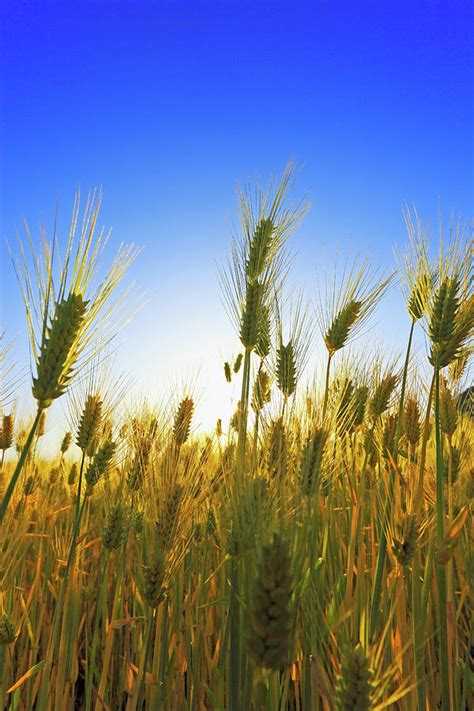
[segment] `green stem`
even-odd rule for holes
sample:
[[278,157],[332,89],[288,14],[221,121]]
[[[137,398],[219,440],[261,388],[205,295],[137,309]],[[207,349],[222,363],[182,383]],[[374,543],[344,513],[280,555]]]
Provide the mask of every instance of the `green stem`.
[[280,691],[279,672],[274,671],[270,673],[269,693],[269,698],[271,701],[271,709],[275,711],[280,708]]
[[46,655],[47,663],[45,667],[42,671],[41,683],[40,684],[38,700],[35,707],[40,711],[47,710],[51,701],[50,695],[48,692],[50,688],[49,683],[52,677],[52,670],[55,663],[56,651],[60,635],[64,604],[68,582],[68,578],[66,573],[60,583],[59,591],[54,608],[53,624]]
[[[439,620],[439,641],[442,699],[442,709],[450,709],[450,699],[447,636],[447,594],[445,566],[437,562],[436,566],[439,600],[438,610]],[[436,505],[437,527],[437,542],[439,547],[443,543],[444,537],[444,483],[443,460],[440,419],[440,368],[435,366],[435,420],[436,442]]]
[[[459,707],[460,709],[464,709],[468,708],[467,701],[467,694],[469,693],[471,681],[470,680],[472,672],[470,667],[471,661],[471,649],[470,645],[466,645],[466,650],[464,660],[464,670],[463,675],[462,694],[461,703]],[[474,619],[471,619],[469,634],[469,638],[470,640],[474,639]]]
[[22,450],[16,467],[0,505],[0,525],[1,525],[5,516],[8,507],[27,457],[42,413],[42,411],[39,407],[36,416],[30,431],[25,445]]
[[82,454],[78,483],[76,498],[75,513],[75,523],[77,523],[80,507],[80,501],[82,488],[83,474],[84,467],[85,461],[85,451],[83,451]]
[[166,691],[166,667],[168,656],[168,607],[168,597],[166,597],[163,603],[162,624],[160,637],[161,639],[161,645],[157,678],[160,686],[159,693],[159,704],[158,708],[162,708],[164,703]]
[[248,347],[245,351],[244,359],[240,408],[238,440],[238,448],[237,467],[240,474],[243,473],[245,466],[246,444],[247,436],[248,400],[250,383],[250,371],[251,351]]
[[328,356],[326,372],[325,385],[324,399],[323,408],[323,415],[322,413],[323,422],[326,413],[328,401],[329,387],[330,374],[330,370],[332,358],[332,354],[329,354]]
[[420,624],[421,634],[423,635],[426,622],[429,594],[431,586],[433,562],[435,544],[434,543],[434,539],[430,539],[428,546],[428,551],[425,562],[423,581],[421,596],[421,613]]
[[108,567],[110,554],[107,550],[103,568],[102,579],[97,599],[96,606],[94,625],[92,643],[87,661],[86,670],[86,695],[85,705],[86,711],[92,710],[92,697],[94,674],[96,667],[95,661],[99,632],[99,626],[100,618],[102,613],[107,591],[108,575]]
[[230,691],[229,697],[230,701],[229,707],[230,711],[239,711],[240,707],[240,610],[237,596],[238,580],[238,561],[234,555],[231,561],[231,578],[230,607],[229,611],[231,628],[230,629],[230,667],[229,671]]
[[252,469],[255,473],[257,469],[258,445],[259,420],[260,413],[258,410],[255,415],[254,433],[253,444],[253,464]]
[[420,552],[416,551],[412,569],[412,628],[414,648],[414,661],[417,689],[417,707],[422,711],[426,708],[425,669],[424,658],[423,621],[420,604],[421,600],[420,571]]
[[155,630],[157,621],[157,608],[154,608],[147,632],[145,651],[144,662],[140,672],[140,678],[137,682],[138,688],[137,702],[135,708],[140,709],[144,692],[146,672],[146,670],[150,653],[151,640],[153,635],[153,631]]
[[311,673],[310,644],[306,639],[304,643],[304,648],[302,684],[302,707],[303,711],[311,711],[312,705]]

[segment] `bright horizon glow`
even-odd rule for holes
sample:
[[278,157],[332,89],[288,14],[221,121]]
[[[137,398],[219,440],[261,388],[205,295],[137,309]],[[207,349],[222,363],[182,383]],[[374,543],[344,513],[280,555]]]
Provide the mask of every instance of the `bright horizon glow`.
[[[302,168],[295,185],[295,201],[307,193],[314,206],[290,242],[296,254],[290,282],[316,300],[316,274],[322,275],[325,257],[331,265],[336,249],[372,256],[374,263],[389,272],[394,268],[393,247],[403,248],[407,240],[402,214],[403,203],[415,204],[423,221],[431,222],[435,247],[439,205],[447,223],[452,209],[469,220],[473,213],[473,5],[467,2],[334,3],[318,2],[122,2],[40,3],[26,1],[1,5],[2,65],[0,245],[0,322],[15,341],[18,365],[29,365],[25,315],[5,243],[13,244],[25,216],[36,239],[42,219],[51,235],[57,198],[60,230],[67,229],[75,190],[104,186],[101,224],[114,227],[108,253],[111,259],[120,242],[134,242],[145,247],[129,274],[149,301],[121,336],[116,368],[132,375],[135,394],[146,394],[152,402],[166,401],[174,384],[194,383],[199,404],[194,425],[212,429],[218,417],[228,419],[238,400],[238,386],[228,386],[223,376],[223,361],[238,354],[240,344],[222,304],[216,266],[225,260],[236,218],[235,187],[238,182],[279,174],[291,155]],[[409,326],[400,292],[394,289],[377,309],[372,330],[361,344],[381,343],[390,351],[403,349]],[[321,375],[322,340],[317,332],[307,378]]]

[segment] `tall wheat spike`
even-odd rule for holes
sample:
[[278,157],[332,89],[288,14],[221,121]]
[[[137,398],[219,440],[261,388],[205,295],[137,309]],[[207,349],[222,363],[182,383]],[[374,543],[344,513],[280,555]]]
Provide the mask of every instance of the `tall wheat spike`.
[[406,402],[404,411],[403,432],[407,440],[412,447],[416,446],[419,441],[421,434],[420,412],[417,400],[414,398],[409,398]]
[[43,411],[66,391],[80,372],[100,350],[108,345],[122,325],[129,319],[137,307],[126,290],[114,298],[114,293],[138,252],[133,246],[122,248],[103,278],[99,279],[97,275],[108,237],[103,230],[95,233],[102,196],[89,195],[84,212],[82,227],[78,239],[76,235],[80,208],[80,197],[78,193],[74,203],[70,232],[62,261],[56,258],[59,249],[56,234],[51,245],[44,237],[37,255],[27,225],[26,228],[30,260],[20,240],[20,259],[13,262],[23,295],[31,348],[36,368],[32,383],[32,393],[38,404],[38,412],[0,506],[0,525],[3,520],[26,459]]
[[247,437],[247,423],[250,397],[251,355],[258,346],[261,357],[267,352],[269,304],[275,292],[279,290],[287,268],[287,259],[284,249],[286,242],[307,209],[307,203],[300,203],[295,209],[287,208],[284,202],[293,178],[294,164],[289,163],[278,183],[272,182],[266,192],[260,186],[255,193],[247,186],[239,191],[241,234],[235,237],[231,246],[231,256],[228,262],[228,270],[221,270],[221,281],[229,313],[238,331],[241,342],[245,349],[243,368],[240,416],[238,431],[238,468],[241,472],[245,465],[245,456]]
[[71,381],[77,358],[78,337],[86,316],[87,302],[83,300],[82,294],[72,294],[58,303],[50,325],[45,331],[36,367],[37,374],[33,379],[33,394],[41,410],[48,408],[52,402],[63,394]]
[[386,277],[377,275],[376,270],[370,269],[367,258],[359,264],[356,259],[350,267],[346,262],[341,274],[336,261],[332,282],[328,282],[328,274],[325,272],[324,297],[319,291],[319,304],[317,315],[321,331],[328,355],[327,360],[325,389],[323,409],[325,415],[328,402],[331,363],[335,354],[343,348],[347,346],[349,342],[363,330],[378,303],[393,281],[393,274]]

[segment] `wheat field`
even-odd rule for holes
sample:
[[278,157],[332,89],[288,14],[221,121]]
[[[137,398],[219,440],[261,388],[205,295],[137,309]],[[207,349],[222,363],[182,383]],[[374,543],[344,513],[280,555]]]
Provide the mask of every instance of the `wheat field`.
[[[66,242],[30,239],[11,251],[24,303],[32,356],[31,412],[21,412],[15,404],[19,382],[14,343],[1,339],[0,520],[0,709],[115,709],[311,711],[390,709],[405,711],[474,708],[472,593],[472,391],[468,387],[474,317],[470,231],[459,220],[441,246],[431,244],[415,211],[406,211],[407,241],[394,274],[382,274],[367,260],[350,264],[320,284],[318,299],[312,305],[287,290],[292,240],[309,205],[292,201],[292,165],[268,188],[243,188],[239,193],[240,229],[232,238],[228,260],[219,274],[224,301],[235,332],[235,356],[222,365],[222,380],[238,384],[241,397],[230,422],[220,418],[212,432],[194,430],[195,397],[192,388],[176,390],[173,408],[140,402],[121,407],[127,383],[107,374],[111,343],[139,306],[127,284],[127,269],[140,254],[129,246],[110,259],[106,233],[98,229],[100,195],[91,195],[85,206],[75,203],[70,234]],[[389,290],[399,290],[399,306],[406,314],[407,344],[401,357],[356,351],[353,346]],[[38,446],[49,426],[49,409],[58,399],[68,404],[69,422],[47,457]],[[316,347],[325,353],[325,375],[313,386],[307,376],[310,351]],[[426,351],[414,355],[413,336],[424,332]]]

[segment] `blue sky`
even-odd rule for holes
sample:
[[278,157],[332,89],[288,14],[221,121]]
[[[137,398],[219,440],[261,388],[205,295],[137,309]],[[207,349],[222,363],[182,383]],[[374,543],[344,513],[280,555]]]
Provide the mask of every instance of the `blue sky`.
[[[131,1],[33,2],[3,0],[1,4],[0,265],[1,321],[11,337],[16,336],[19,361],[28,361],[22,306],[5,246],[26,216],[34,235],[42,219],[51,230],[57,198],[60,205],[60,225],[66,227],[75,190],[101,185],[104,191],[102,222],[113,227],[112,250],[123,240],[145,246],[132,275],[148,296],[148,304],[127,331],[118,366],[135,371],[138,389],[159,392],[160,382],[200,374],[201,388],[216,394],[201,412],[203,422],[217,416],[222,360],[239,348],[221,302],[216,266],[225,256],[235,212],[234,193],[237,180],[278,173],[291,155],[303,166],[296,188],[296,197],[308,191],[313,207],[292,243],[298,251],[292,279],[314,296],[315,275],[325,254],[331,256],[336,242],[372,256],[385,269],[393,265],[392,247],[404,245],[405,232],[401,209],[404,201],[415,203],[422,218],[436,224],[438,208],[473,217],[473,7],[471,2],[385,2],[278,2]],[[401,301],[395,293],[380,307],[377,336],[395,348],[403,346],[407,325]]]

